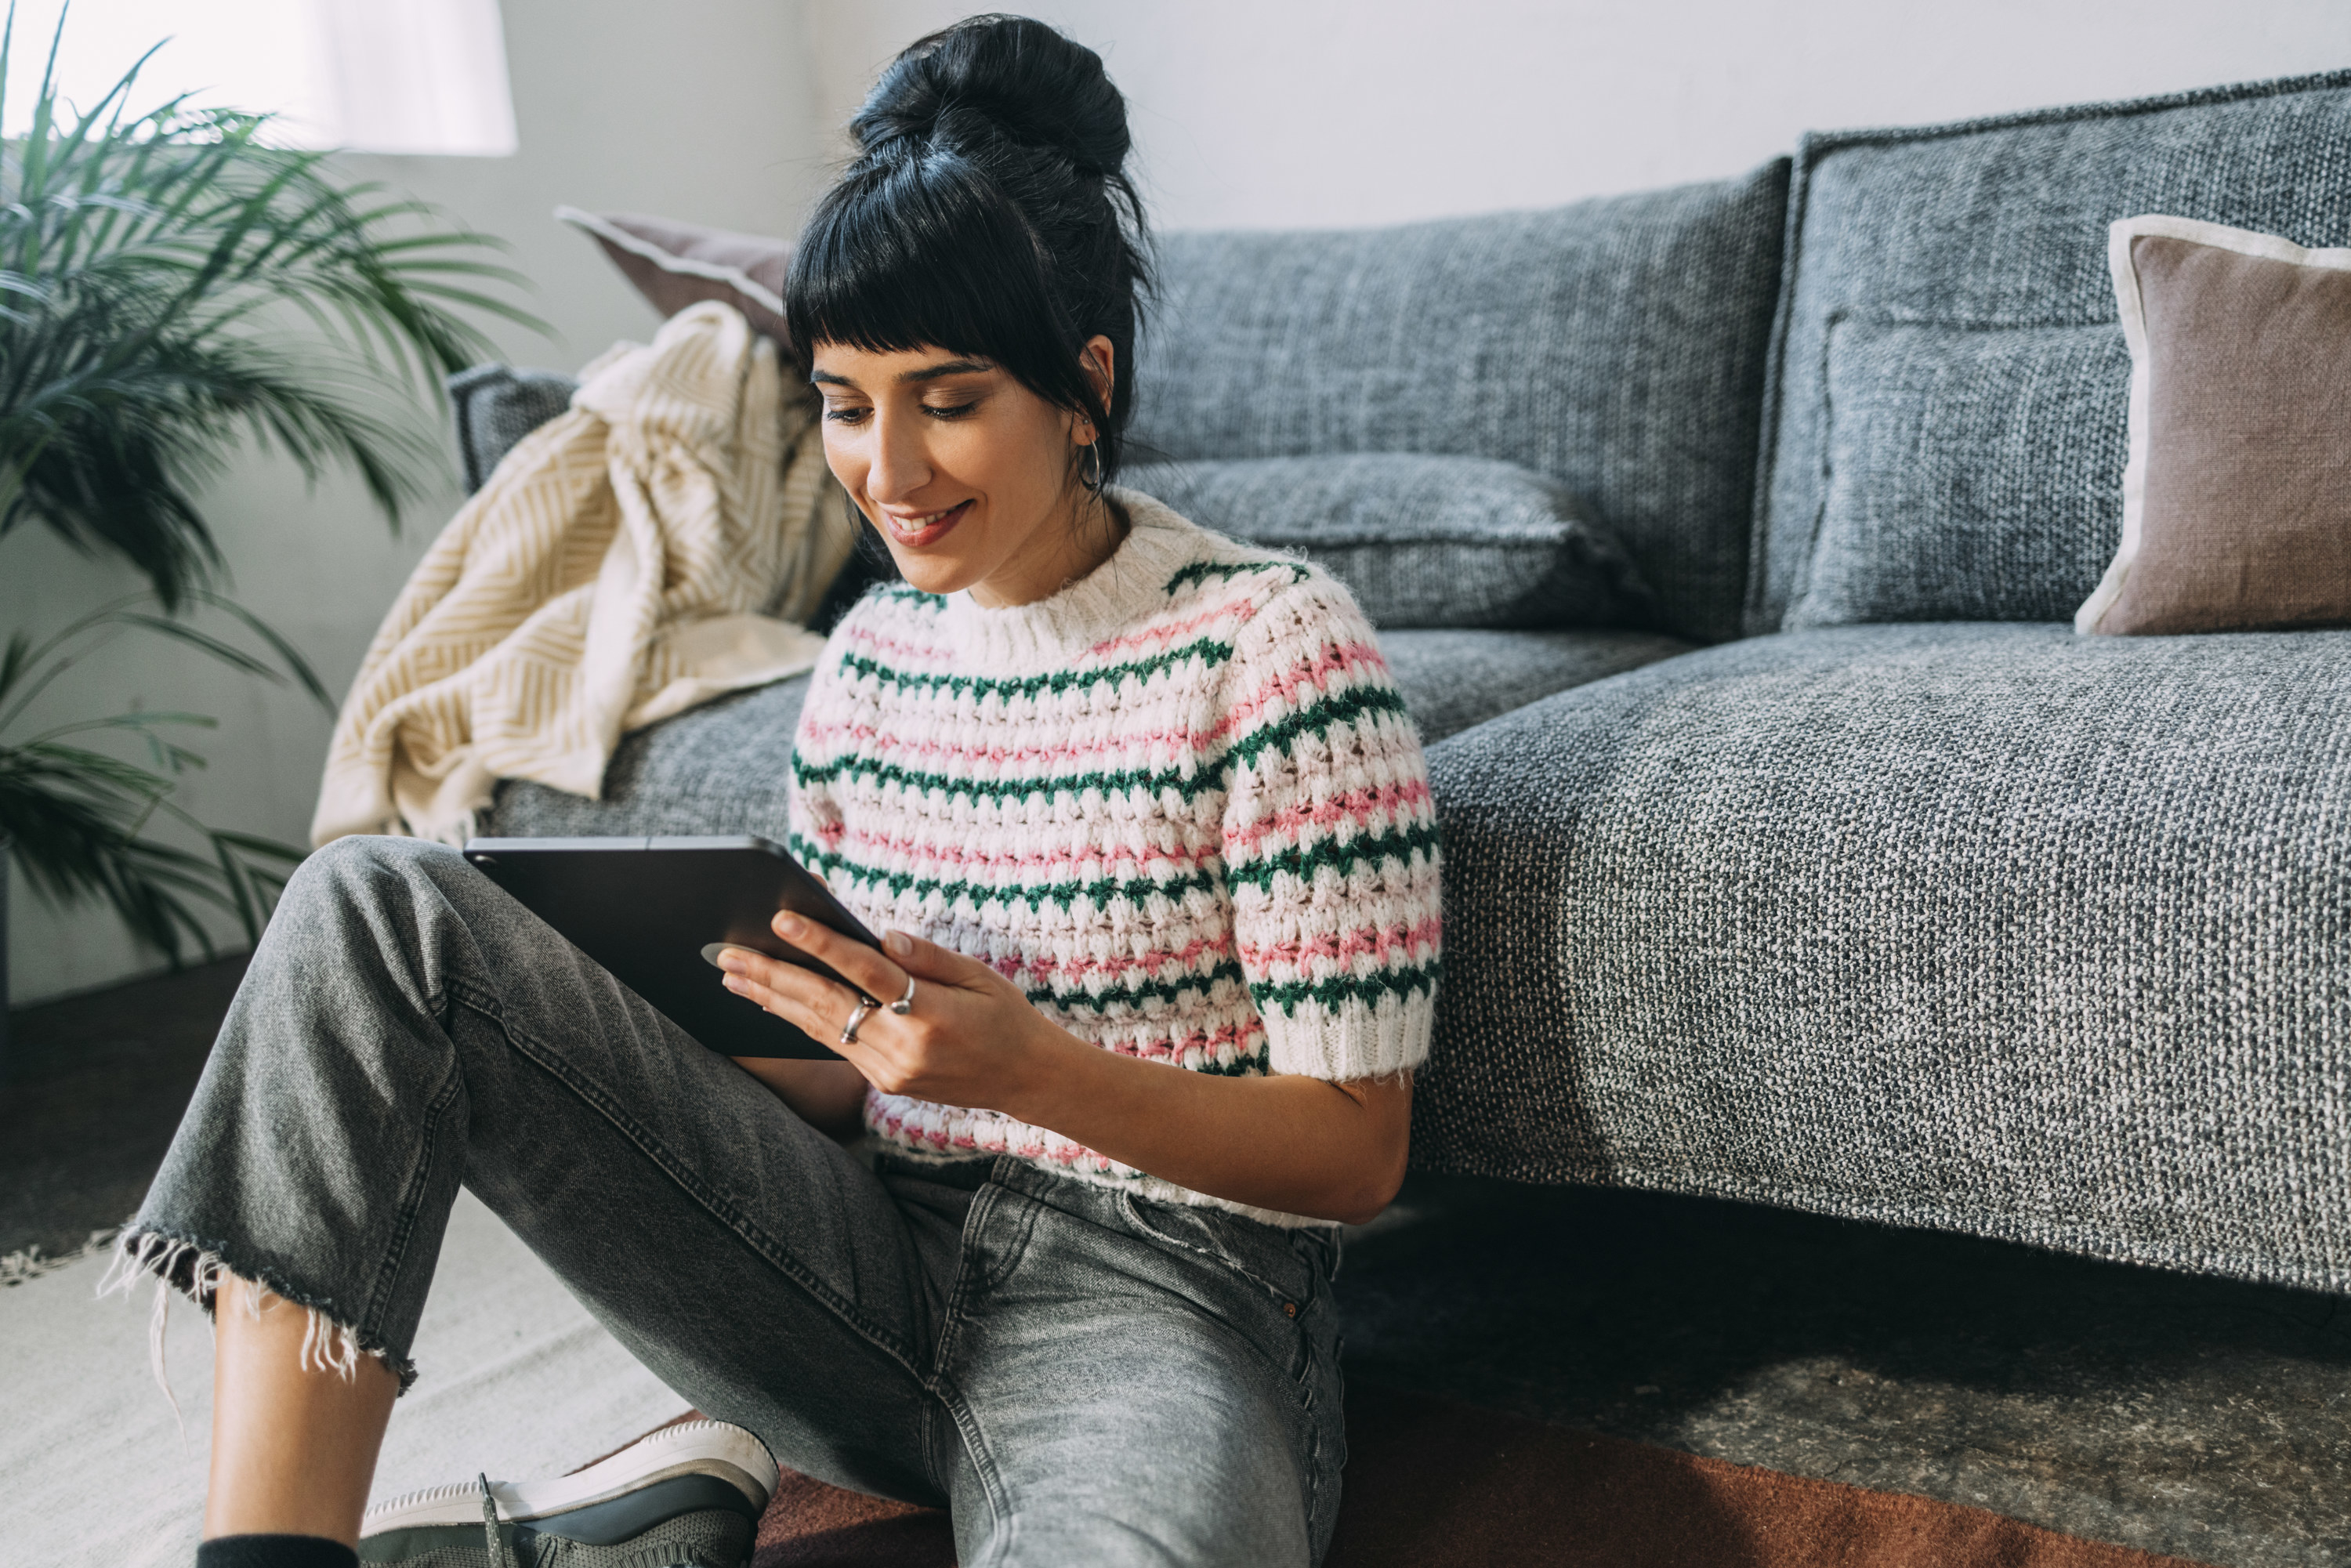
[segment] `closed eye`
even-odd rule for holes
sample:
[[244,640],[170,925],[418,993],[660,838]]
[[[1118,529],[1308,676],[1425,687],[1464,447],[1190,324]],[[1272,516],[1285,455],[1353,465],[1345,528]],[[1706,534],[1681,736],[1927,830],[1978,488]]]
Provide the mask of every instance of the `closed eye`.
[[[869,419],[872,411],[865,406],[846,406],[825,409],[823,417],[830,421],[851,426],[860,425]],[[956,405],[923,405],[924,412],[932,417],[944,421],[956,420],[968,415],[978,407],[978,399]]]

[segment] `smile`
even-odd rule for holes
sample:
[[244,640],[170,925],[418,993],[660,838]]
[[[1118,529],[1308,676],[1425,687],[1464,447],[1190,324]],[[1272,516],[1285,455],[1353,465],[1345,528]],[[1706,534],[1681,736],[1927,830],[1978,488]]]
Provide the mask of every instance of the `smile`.
[[974,503],[968,499],[945,510],[914,517],[903,517],[885,511],[883,515],[886,529],[893,542],[913,549],[924,548],[940,539],[967,515]]

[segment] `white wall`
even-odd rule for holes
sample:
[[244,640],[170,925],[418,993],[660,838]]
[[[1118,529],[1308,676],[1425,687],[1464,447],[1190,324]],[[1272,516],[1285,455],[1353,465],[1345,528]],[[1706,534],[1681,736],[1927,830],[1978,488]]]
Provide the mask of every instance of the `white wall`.
[[[555,204],[668,213],[758,232],[787,231],[820,182],[811,73],[797,6],[785,0],[679,0],[655,8],[628,0],[503,0],[520,150],[512,159],[353,157],[348,172],[411,191],[514,243],[513,262],[539,286],[531,306],[561,332],[554,343],[512,328],[493,333],[516,362],[574,368],[620,337],[646,338],[656,319],[590,242],[549,216]],[[300,645],[340,695],[404,576],[458,501],[455,487],[422,507],[397,541],[350,484],[332,484],[311,495],[284,465],[247,460],[210,491],[207,505],[234,574],[233,591]],[[139,706],[212,713],[223,727],[194,742],[212,760],[178,797],[204,820],[299,842],[305,838],[330,722],[308,702],[142,643],[123,643],[73,674],[32,716],[62,719]],[[133,950],[110,916],[93,908],[59,916],[32,898],[19,871],[12,886],[11,988],[18,1005],[156,967],[155,956]],[[82,560],[37,529],[21,528],[0,543],[0,631],[47,632],[105,597],[138,587],[130,572]]]
[[[1354,225],[1519,206],[1732,174],[1791,148],[1801,131],[1924,122],[2351,66],[2351,4],[2339,0],[1036,0],[1029,11],[1102,51],[1129,105],[1155,221],[1166,228]],[[896,48],[977,6],[925,0],[816,4],[810,12],[824,120],[837,126]]]

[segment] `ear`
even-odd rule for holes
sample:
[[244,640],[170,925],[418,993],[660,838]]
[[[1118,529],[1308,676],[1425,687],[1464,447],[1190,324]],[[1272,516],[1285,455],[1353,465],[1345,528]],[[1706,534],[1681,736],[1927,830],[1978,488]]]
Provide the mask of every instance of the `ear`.
[[1081,358],[1081,366],[1102,406],[1106,409],[1110,404],[1114,385],[1114,347],[1105,335],[1095,334],[1084,346]]

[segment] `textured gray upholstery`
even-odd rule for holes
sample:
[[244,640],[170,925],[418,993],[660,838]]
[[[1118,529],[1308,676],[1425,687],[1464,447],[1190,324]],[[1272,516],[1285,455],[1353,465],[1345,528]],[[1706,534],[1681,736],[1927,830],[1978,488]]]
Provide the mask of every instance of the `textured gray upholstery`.
[[810,677],[802,675],[716,700],[622,738],[607,768],[601,801],[592,801],[535,783],[504,780],[478,831],[485,836],[578,836],[756,833],[782,843],[789,835],[788,792],[792,739]]
[[446,384],[454,413],[466,491],[477,490],[514,444],[528,433],[566,410],[578,382],[559,372],[518,369],[497,362],[475,366],[448,378]]
[[1689,651],[1692,644],[1658,634],[1599,631],[1431,630],[1383,631],[1380,644],[1426,746],[1542,697]]
[[[791,738],[808,682],[800,676],[720,700],[624,738],[607,770],[603,801],[590,801],[536,784],[505,781],[479,830],[484,834],[569,836],[753,832],[781,841],[785,838]],[[1426,743],[1433,742],[1540,697],[1687,651],[1689,643],[1638,632],[1466,631],[1383,632],[1380,642]]]
[[1126,470],[1121,481],[1164,501],[1198,525],[1250,541],[1306,555],[1346,583],[1374,624],[1381,627],[1597,627],[1647,623],[1656,613],[1653,596],[1622,546],[1563,488],[1519,465],[1484,458],[1383,453],[1155,464]]
[[2118,538],[2127,371],[2106,258],[2106,225],[2116,217],[2163,212],[2279,234],[2308,246],[2351,242],[2351,71],[1936,128],[1806,137],[1798,156],[1790,221],[1796,234],[1772,350],[1773,396],[1767,414],[1759,558],[1747,629],[1946,618],[2032,620],[2067,618],[2093,589]]
[[1712,648],[1551,697],[1436,746],[1430,759],[1445,832],[1448,948],[1435,1057],[1419,1080],[1414,1158],[1424,1166],[1545,1181],[1589,1181],[1758,1199],[1854,1218],[1961,1229],[2117,1258],[2341,1291],[2351,1289],[2351,632],[2077,640],[2064,625],[1920,624],[1793,632]]
[[1741,179],[1563,206],[1365,231],[1174,234],[1162,240],[1164,301],[1137,356],[1136,460],[1242,458],[1356,452],[1410,452],[1483,456],[1518,463],[1564,485],[1624,543],[1659,598],[1658,629],[1705,641],[1736,635],[1744,588],[1764,354],[1778,283],[1787,172],[1783,159]]

